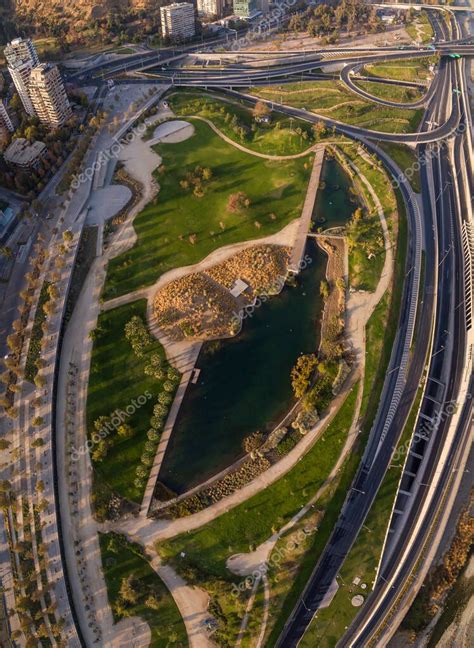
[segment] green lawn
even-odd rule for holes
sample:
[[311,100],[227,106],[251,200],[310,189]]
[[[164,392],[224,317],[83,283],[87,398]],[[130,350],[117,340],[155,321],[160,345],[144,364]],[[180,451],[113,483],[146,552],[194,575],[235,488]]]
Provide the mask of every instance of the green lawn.
[[319,80],[299,82],[282,86],[269,86],[253,88],[249,92],[265,99],[304,109],[345,123],[384,132],[411,132],[415,131],[424,111],[418,110],[386,107],[358,98],[339,81],[331,80]]
[[420,193],[421,191],[421,183],[419,169],[414,166],[417,162],[417,156],[414,150],[403,144],[397,144],[385,142],[381,142],[379,145],[397,164],[405,174],[409,180],[415,192]]
[[[161,189],[158,195],[136,218],[134,224],[138,239],[132,249],[111,260],[104,290],[104,298],[108,299],[151,284],[167,270],[199,262],[212,251],[225,245],[273,234],[300,216],[311,166],[311,158],[283,161],[269,161],[243,153],[219,138],[205,123],[195,121],[196,132],[191,138],[178,144],[156,146],[157,150],[163,158],[164,172],[156,174]],[[192,192],[181,187],[179,182],[197,165],[211,168],[214,177],[206,186],[206,194],[201,198],[195,197]],[[250,207],[239,213],[230,213],[227,208],[228,196],[239,191],[245,192],[251,201]]]
[[436,57],[427,57],[412,59],[395,59],[379,63],[365,65],[363,69],[362,74],[405,81],[414,81],[412,82],[425,81],[432,76],[429,71],[429,65],[437,61]]
[[161,389],[161,382],[144,374],[144,365],[147,357],[152,353],[159,353],[164,357],[164,351],[160,343],[156,340],[143,359],[138,359],[134,354],[131,347],[124,334],[124,325],[135,315],[140,315],[146,323],[146,300],[140,300],[100,314],[97,326],[101,331],[93,346],[87,405],[87,420],[89,436],[93,431],[93,423],[100,416],[109,416],[117,409],[125,410],[132,401],[147,392],[152,395],[143,406],[137,408],[134,414],[126,420],[133,428],[136,434],[131,438],[119,441],[110,449],[106,458],[101,462],[96,462],[94,466],[100,477],[114,490],[129,500],[140,502],[143,492],[134,485],[135,473],[147,439],[146,435],[156,398]]
[[[252,150],[271,155],[292,155],[303,151],[314,144],[310,124],[294,118],[290,118],[277,112],[272,112],[270,125],[259,125],[254,119],[252,113],[252,106],[245,102],[229,101],[217,96],[183,90],[169,95],[170,105],[176,114],[183,117],[197,115],[212,121],[226,136]],[[241,137],[237,131],[238,125],[235,130],[226,114],[232,117],[235,115],[240,125],[247,129],[245,136]]]
[[[106,534],[100,533],[99,536],[103,568],[109,601],[114,612],[114,619],[117,623],[123,617],[117,614],[114,608],[119,598],[119,593],[122,579],[132,575],[136,582],[136,588],[139,593],[138,601],[127,608],[127,612],[132,616],[138,616],[145,620],[150,627],[151,637],[150,648],[184,648],[188,646],[188,641],[185,626],[178,609],[170,593],[159,577],[150,565],[147,559],[143,557],[134,545],[125,541],[119,544],[115,543],[113,551],[109,547],[109,543],[114,534]],[[153,595],[159,602],[156,609],[149,608],[145,602],[149,595]]]
[[[355,385],[336,416],[320,438],[294,468],[277,481],[245,502],[196,531],[179,536],[171,540],[159,543],[158,550],[165,559],[172,559],[177,566],[181,563],[193,566],[215,577],[229,578],[230,574],[225,565],[227,558],[235,553],[246,552],[258,545],[270,536],[274,530],[283,527],[299,509],[311,498],[326,479],[340,454],[353,418],[358,387]],[[187,555],[185,559],[179,558],[182,551]]]
[[403,103],[408,103],[417,101],[422,98],[424,92],[417,88],[408,88],[400,86],[387,84],[379,82],[364,81],[354,80],[357,86],[376,97],[386,100]]

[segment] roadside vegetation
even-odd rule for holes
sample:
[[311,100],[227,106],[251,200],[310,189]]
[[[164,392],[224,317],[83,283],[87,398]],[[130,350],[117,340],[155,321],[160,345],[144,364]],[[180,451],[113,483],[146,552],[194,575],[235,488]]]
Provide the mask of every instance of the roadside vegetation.
[[421,99],[424,93],[421,89],[414,87],[406,87],[378,82],[368,81],[353,79],[354,83],[363,90],[380,99],[403,103],[412,103]]
[[417,164],[418,160],[416,152],[404,144],[400,144],[384,142],[377,144],[393,159],[404,173],[411,184],[414,191],[421,194],[421,182],[419,169]]
[[357,595],[362,595],[365,599],[373,587],[397,491],[407,447],[413,433],[424,388],[420,387],[395,452],[396,459],[389,467],[365,522],[341,569],[338,581],[339,589],[328,607],[319,611],[302,641],[302,646],[308,648],[317,644],[321,648],[333,648],[361,608],[352,605],[352,598]]
[[[103,296],[105,300],[151,284],[167,270],[196,263],[218,248],[229,244],[262,237],[277,232],[294,219],[300,216],[312,162],[311,157],[294,160],[266,160],[251,156],[226,143],[205,124],[195,121],[195,133],[191,138],[178,144],[157,146],[156,150],[163,157],[163,163],[155,173],[160,189],[158,196],[135,218],[134,225],[138,238],[133,248],[110,261]],[[198,195],[181,184],[188,174],[199,166],[211,170],[212,178]],[[229,202],[230,196],[238,191],[243,192],[249,200],[241,209],[235,210]]]
[[[92,333],[94,341],[92,355],[87,404],[87,422],[89,438],[96,432],[107,429],[107,424],[116,410],[125,411],[132,404],[133,412],[122,421],[98,443],[93,444],[91,454],[97,477],[94,490],[96,513],[100,519],[107,516],[109,501],[113,492],[133,502],[140,502],[154,453],[162,427],[164,413],[160,418],[156,428],[151,423],[158,397],[168,380],[166,373],[145,372],[156,356],[161,360],[160,371],[166,366],[164,351],[160,343],[154,338],[148,339],[147,329],[142,330],[139,321],[146,322],[146,300],[140,300],[100,314],[97,326]],[[146,342],[142,355],[136,353],[125,332],[125,327],[132,328],[131,321],[141,331],[134,336],[133,344],[137,345],[136,339],[141,336]],[[137,471],[140,466],[144,475],[138,478]],[[150,428],[156,430],[156,435],[149,435]],[[135,406],[133,402],[139,402],[144,400],[144,404]],[[145,454],[146,464],[141,460]],[[172,397],[167,398],[167,407]]]
[[102,563],[109,601],[111,605],[115,622],[131,616],[138,616],[148,623],[151,633],[150,648],[187,648],[188,641],[184,623],[171,594],[151,566],[141,547],[128,541],[124,536],[113,533],[99,533]]
[[423,114],[423,110],[385,107],[357,97],[338,80],[319,80],[317,81],[305,81],[278,86],[276,85],[255,87],[250,89],[250,93],[264,99],[281,103],[298,108],[302,108],[328,118],[377,131],[393,133],[414,132]]
[[438,59],[435,55],[428,57],[423,57],[412,59],[397,59],[365,65],[361,73],[367,75],[393,79],[397,80],[415,82],[426,81],[432,77],[429,68],[431,64],[436,64]]

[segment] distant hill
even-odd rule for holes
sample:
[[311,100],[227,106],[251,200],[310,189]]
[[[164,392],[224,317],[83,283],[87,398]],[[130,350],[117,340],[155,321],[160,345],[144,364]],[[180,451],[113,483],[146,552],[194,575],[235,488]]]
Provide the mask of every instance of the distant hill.
[[145,34],[154,32],[159,21],[159,7],[165,4],[170,0],[0,0],[0,39],[3,43],[16,34],[40,37],[58,37],[64,40],[64,44],[90,43],[96,41],[107,42],[115,37],[132,38],[139,33],[141,37]]

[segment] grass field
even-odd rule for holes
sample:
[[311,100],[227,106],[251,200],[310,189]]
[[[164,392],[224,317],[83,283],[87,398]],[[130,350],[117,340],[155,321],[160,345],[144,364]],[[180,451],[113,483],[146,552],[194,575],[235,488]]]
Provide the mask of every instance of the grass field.
[[410,132],[415,131],[422,116],[422,111],[418,110],[386,107],[358,98],[339,81],[329,80],[306,81],[280,86],[269,86],[253,88],[249,92],[265,99],[304,109],[341,122],[383,132]]
[[385,78],[389,78],[397,80],[418,82],[419,81],[426,81],[431,75],[429,71],[430,64],[436,62],[436,57],[423,57],[425,58],[408,59],[392,60],[374,64],[369,64],[363,67],[362,75],[363,74]]
[[417,88],[409,88],[377,82],[354,80],[355,84],[363,90],[378,98],[395,102],[406,103],[415,102],[422,98],[424,92]]
[[153,395],[142,407],[138,407],[126,422],[134,428],[135,434],[132,438],[120,440],[110,449],[105,460],[93,464],[99,475],[112,489],[128,499],[137,502],[141,501],[142,491],[134,486],[135,473],[147,439],[146,435],[156,398],[161,389],[161,382],[144,374],[144,365],[147,357],[152,353],[159,353],[164,356],[164,352],[160,343],[156,341],[143,359],[138,359],[134,354],[131,347],[124,334],[124,325],[135,315],[140,315],[146,322],[146,300],[140,300],[103,313],[99,316],[98,325],[101,332],[93,347],[87,404],[87,421],[89,435],[93,430],[93,423],[100,416],[109,416],[117,409],[124,410],[133,400],[148,392]]
[[[205,123],[195,121],[196,132],[191,138],[179,144],[157,146],[157,150],[162,157],[165,171],[156,173],[160,188],[158,196],[135,218],[134,225],[138,238],[133,248],[110,261],[104,292],[104,300],[151,284],[167,270],[199,262],[212,251],[225,245],[260,237],[277,232],[294,219],[300,216],[309,175],[311,158],[283,161],[266,160],[245,154],[222,140]],[[206,184],[206,192],[203,198],[195,197],[192,192],[181,187],[179,182],[198,165],[211,168],[213,175],[212,180]],[[250,207],[238,213],[230,213],[227,207],[229,195],[242,190],[250,199]]]
[[[196,115],[210,120],[227,136],[246,147],[255,151],[272,155],[290,155],[304,151],[313,144],[310,125],[297,119],[291,119],[282,114],[273,112],[271,116],[271,123],[267,125],[260,125],[255,122],[252,113],[252,107],[243,101],[238,103],[202,93],[180,91],[169,95],[171,108],[178,116],[189,116]],[[239,124],[243,125],[247,130],[246,136],[242,138],[234,131],[230,122],[226,117],[226,113],[237,116]],[[297,133],[296,128],[301,128],[301,134]]]
[[[114,534],[99,533],[103,569],[107,588],[108,598],[113,610],[115,622],[124,617],[116,612],[115,607],[120,597],[119,595],[122,579],[132,575],[136,583],[136,589],[139,593],[137,602],[127,607],[127,615],[140,617],[146,621],[150,627],[151,637],[150,648],[186,648],[188,644],[186,629],[178,609],[169,591],[144,557],[137,550],[130,542],[117,543],[113,545],[114,550],[110,550],[110,541]],[[148,595],[153,595],[159,602],[156,609],[147,606],[146,602]]]

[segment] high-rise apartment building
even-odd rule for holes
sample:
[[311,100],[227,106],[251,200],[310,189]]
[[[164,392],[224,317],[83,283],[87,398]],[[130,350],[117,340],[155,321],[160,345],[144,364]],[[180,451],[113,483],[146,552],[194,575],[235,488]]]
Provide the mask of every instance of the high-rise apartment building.
[[182,3],[174,3],[160,8],[162,36],[170,38],[172,40],[180,40],[193,37],[195,33],[195,21],[194,4],[184,2]]
[[224,14],[224,0],[197,0],[197,8],[199,13],[203,15],[210,16],[215,16],[218,18],[222,18]]
[[33,67],[39,65],[40,61],[34,45],[30,39],[17,38],[8,43],[4,50],[4,54],[8,65],[9,65],[19,60],[24,61],[31,61]]
[[31,115],[35,114],[28,92],[29,79],[31,70],[39,64],[39,59],[35,47],[30,39],[17,38],[10,42],[5,48],[4,53],[7,63],[9,72],[12,78],[13,82],[27,114]]
[[9,115],[6,107],[2,100],[0,100],[0,125],[7,129],[8,131],[13,132],[14,128],[12,121]]
[[62,80],[57,66],[52,64],[40,64],[31,71],[29,86],[29,93],[36,113],[41,122],[52,127],[57,127],[61,125],[71,117],[72,112]]
[[234,8],[234,14],[242,18],[251,18],[258,14],[257,0],[234,0],[233,6]]

